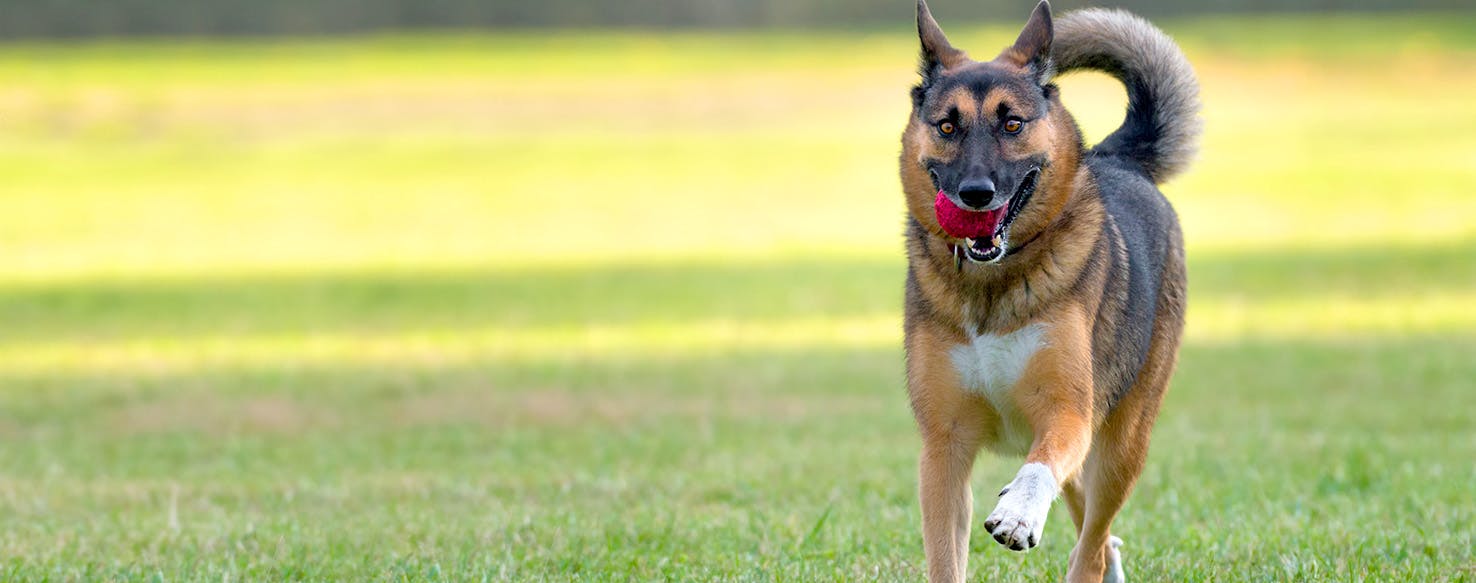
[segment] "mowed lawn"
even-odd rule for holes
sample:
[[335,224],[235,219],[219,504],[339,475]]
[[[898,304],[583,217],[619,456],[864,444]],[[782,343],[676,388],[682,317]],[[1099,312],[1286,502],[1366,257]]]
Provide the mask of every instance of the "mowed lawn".
[[[900,325],[902,207],[894,172],[916,48],[903,14],[894,30],[847,33],[534,33],[257,41],[126,41],[0,45],[0,580],[917,580],[923,562],[915,488],[917,440],[903,391]],[[1165,189],[1180,210],[1190,250],[1191,302],[1187,340],[1144,478],[1117,524],[1130,578],[1140,581],[1473,581],[1476,571],[1476,16],[1264,17],[1168,22],[1202,75],[1208,133],[1197,169]],[[1029,581],[1061,578],[1074,537],[1064,508],[1055,509],[1041,548],[1015,555],[975,532],[972,580]],[[1066,80],[1066,99],[1094,138],[1120,120],[1122,91],[1103,78]],[[977,526],[1019,461],[984,456],[976,468]],[[950,27],[955,42],[982,57],[1007,44],[1014,21],[1001,28]]]

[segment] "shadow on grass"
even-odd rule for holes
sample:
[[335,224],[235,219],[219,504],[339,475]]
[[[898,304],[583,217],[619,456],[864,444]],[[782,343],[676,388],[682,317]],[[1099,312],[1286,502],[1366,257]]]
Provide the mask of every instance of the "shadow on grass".
[[[288,436],[323,431],[393,431],[444,425],[467,425],[493,430],[595,431],[636,427],[673,420],[722,419],[762,423],[785,423],[906,412],[901,347],[852,348],[818,347],[786,350],[733,350],[701,355],[570,359],[480,359],[436,364],[306,365],[295,367],[233,366],[178,373],[59,371],[26,375],[0,375],[0,430],[12,436],[83,430],[100,438],[182,433],[226,437],[244,435]],[[1277,431],[1362,431],[1373,426],[1471,432],[1468,406],[1470,380],[1476,377],[1476,335],[1377,337],[1340,340],[1274,339],[1185,345],[1166,416],[1192,418],[1195,431],[1239,433],[1258,423],[1274,424]]]
[[[337,273],[148,281],[106,281],[0,286],[0,343],[55,340],[446,329],[675,323],[717,318],[752,320],[898,314],[905,266],[899,258],[802,258],[760,262],[693,262],[604,265],[581,267]],[[1209,253],[1191,256],[1191,300],[1350,296],[1365,298],[1417,298],[1420,294],[1476,291],[1476,240],[1428,246]]]

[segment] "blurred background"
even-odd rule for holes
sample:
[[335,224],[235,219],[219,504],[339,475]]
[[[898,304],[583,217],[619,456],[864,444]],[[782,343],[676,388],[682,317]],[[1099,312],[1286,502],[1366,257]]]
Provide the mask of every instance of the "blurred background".
[[[895,170],[917,51],[910,0],[407,1],[403,0],[0,2],[0,556],[0,579],[915,580],[922,560],[914,482],[918,442],[904,395],[900,343],[903,207]],[[1470,580],[1475,577],[1476,385],[1476,9],[1466,1],[1129,2],[1180,41],[1201,76],[1207,133],[1198,165],[1164,190],[1180,212],[1189,249],[1191,298],[1186,344],[1139,491],[1117,523],[1131,573],[1143,580]],[[1014,39],[1031,2],[937,0],[932,8],[955,44],[985,58]],[[1056,511],[1036,552],[1010,555],[976,535],[972,575],[985,581],[1061,578],[1074,535],[1064,509]],[[1062,79],[1064,97],[1092,140],[1119,123],[1125,98],[1113,80],[1087,75]],[[981,510],[1019,462],[984,456],[974,472]]]

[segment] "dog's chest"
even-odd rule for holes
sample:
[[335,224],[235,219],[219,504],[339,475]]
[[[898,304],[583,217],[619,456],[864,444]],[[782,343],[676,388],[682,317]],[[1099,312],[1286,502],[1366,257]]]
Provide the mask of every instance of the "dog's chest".
[[1029,361],[1044,345],[1045,324],[1033,323],[1003,335],[986,334],[970,335],[968,343],[955,345],[951,350],[950,356],[959,376],[963,389],[983,395],[1000,415],[1001,424],[997,443],[989,444],[991,448],[1004,453],[1025,454],[1033,440],[1033,432],[1016,405],[1011,390],[1020,379]]

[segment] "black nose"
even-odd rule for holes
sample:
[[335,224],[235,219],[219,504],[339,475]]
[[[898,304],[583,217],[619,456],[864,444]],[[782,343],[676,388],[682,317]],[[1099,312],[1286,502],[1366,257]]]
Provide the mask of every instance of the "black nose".
[[975,208],[985,208],[991,204],[995,194],[995,185],[991,179],[985,177],[964,180],[960,185],[959,192],[960,199],[965,205]]

